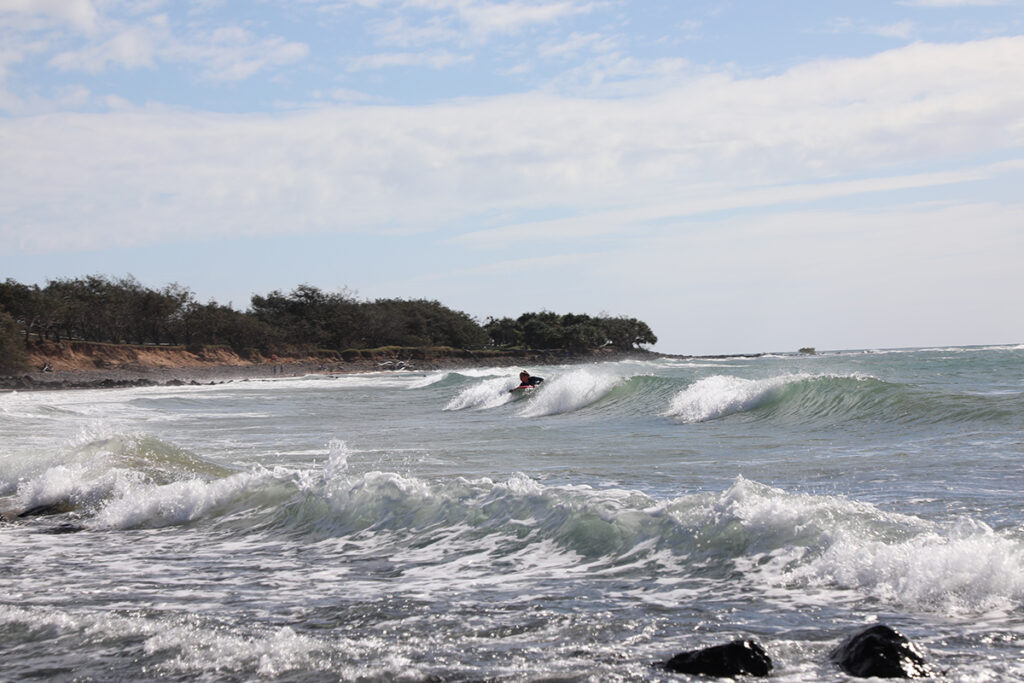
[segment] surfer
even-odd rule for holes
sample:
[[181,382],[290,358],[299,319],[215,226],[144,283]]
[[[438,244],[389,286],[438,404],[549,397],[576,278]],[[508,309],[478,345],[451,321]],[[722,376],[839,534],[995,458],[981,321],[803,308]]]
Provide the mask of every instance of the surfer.
[[521,389],[531,387],[536,387],[541,384],[544,380],[542,377],[532,376],[525,370],[520,372],[520,385],[509,391],[514,391],[517,389]]

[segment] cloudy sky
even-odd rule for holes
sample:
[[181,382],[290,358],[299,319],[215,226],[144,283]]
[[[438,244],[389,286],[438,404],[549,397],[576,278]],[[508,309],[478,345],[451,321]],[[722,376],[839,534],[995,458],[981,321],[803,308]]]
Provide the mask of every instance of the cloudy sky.
[[151,287],[180,282],[205,299],[246,308],[251,295],[308,283],[332,291],[347,287],[362,297],[430,298],[483,319],[539,310],[635,316],[649,323],[661,340],[655,349],[672,353],[721,353],[1024,342],[1024,4],[1019,0],[921,0],[848,2],[732,0],[0,0],[0,277],[31,283],[88,274],[133,275]]

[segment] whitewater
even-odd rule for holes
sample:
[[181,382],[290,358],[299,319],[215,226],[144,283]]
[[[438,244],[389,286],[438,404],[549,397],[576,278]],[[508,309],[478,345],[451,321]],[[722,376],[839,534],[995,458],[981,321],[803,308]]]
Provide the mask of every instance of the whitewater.
[[914,640],[949,681],[1016,681],[1024,678],[1024,345],[706,359],[674,358],[525,368],[547,380],[527,397],[510,394],[520,368],[308,376],[204,385],[0,394],[0,680],[417,681],[688,681],[653,665],[681,652],[743,638],[759,641],[774,661],[773,680],[851,681],[828,661],[828,653],[846,636],[870,624],[887,623]]

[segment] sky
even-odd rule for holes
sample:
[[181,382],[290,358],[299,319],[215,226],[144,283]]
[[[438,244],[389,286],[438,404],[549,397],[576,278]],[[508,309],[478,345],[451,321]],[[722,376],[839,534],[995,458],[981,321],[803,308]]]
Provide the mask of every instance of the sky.
[[739,0],[0,0],[0,276],[28,284],[92,274],[134,277],[151,288],[179,282],[205,300],[247,309],[252,295],[309,284],[331,292],[346,289],[363,298],[429,298],[484,320],[535,311],[636,317],[650,324],[664,353],[703,354],[1023,343],[1024,329],[1024,4],[1021,0],[786,1]]

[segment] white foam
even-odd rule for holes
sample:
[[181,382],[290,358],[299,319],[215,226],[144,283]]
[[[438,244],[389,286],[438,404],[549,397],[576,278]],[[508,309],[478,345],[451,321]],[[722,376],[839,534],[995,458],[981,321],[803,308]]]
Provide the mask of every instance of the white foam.
[[517,385],[517,381],[506,377],[488,379],[465,388],[444,407],[444,411],[454,411],[468,409],[485,409],[494,408],[509,402],[514,398],[508,391]]
[[520,411],[520,415],[527,417],[537,417],[572,412],[596,402],[625,380],[623,376],[592,369],[578,369],[548,380],[541,385],[525,408]]
[[288,626],[258,630],[252,633],[205,626],[196,618],[153,618],[135,615],[124,616],[109,612],[99,613],[70,611],[45,607],[24,608],[0,605],[0,625],[18,625],[44,633],[56,634],[62,638],[77,636],[89,641],[118,638],[145,638],[143,649],[147,656],[177,654],[172,657],[161,658],[156,669],[169,674],[216,674],[231,671],[253,670],[262,677],[274,677],[291,670],[328,670],[330,663],[327,654],[336,647],[308,636],[298,634]]
[[126,529],[142,526],[164,526],[191,521],[222,500],[225,495],[231,495],[248,484],[248,475],[236,475],[225,480],[209,483],[196,479],[174,482],[161,486],[143,485],[110,501],[99,510],[90,522],[90,526],[98,528]]
[[884,512],[869,504],[840,497],[792,494],[741,478],[713,504],[714,535],[720,540],[730,533],[741,533],[745,550],[738,563],[767,584],[802,589],[817,588],[839,593],[853,591],[905,609],[957,615],[1014,610],[1024,598],[1024,545],[1019,538],[996,532],[983,523],[965,518],[942,526],[913,517]]
[[442,381],[448,377],[451,374],[447,372],[437,372],[429,374],[423,376],[410,382],[407,388],[410,389],[418,389],[427,387]]
[[86,463],[74,463],[67,465],[57,465],[48,469],[34,477],[23,482],[18,486],[16,496],[22,509],[26,510],[34,507],[64,503],[69,503],[76,507],[96,502],[109,496],[123,494],[131,490],[142,478],[139,473],[117,468],[109,469]]
[[510,371],[508,367],[496,367],[460,368],[455,374],[461,375],[467,377],[477,378],[486,377],[507,377]]
[[786,385],[809,378],[807,374],[795,374],[762,379],[753,380],[732,376],[716,375],[699,380],[680,392],[671,401],[669,407],[662,415],[693,423],[708,421],[753,409],[774,397]]
[[297,634],[287,625],[263,634],[248,636],[200,628],[190,624],[163,629],[146,640],[144,648],[147,655],[176,650],[179,655],[161,664],[163,668],[188,673],[234,671],[255,668],[260,677],[274,677],[291,670],[324,670],[330,665],[325,657],[319,656],[327,648],[324,644],[310,637]]
[[863,592],[889,604],[896,603],[908,608],[952,614],[974,614],[992,611],[1013,611],[1024,598],[1024,547],[1019,541],[997,533],[982,523],[964,519],[950,527],[921,534],[900,542],[877,541],[848,531],[841,534],[819,558],[789,573],[789,582],[811,585],[830,584]]

